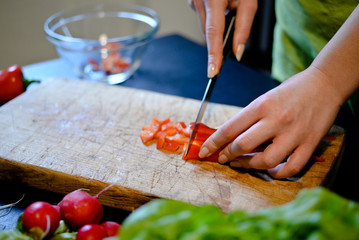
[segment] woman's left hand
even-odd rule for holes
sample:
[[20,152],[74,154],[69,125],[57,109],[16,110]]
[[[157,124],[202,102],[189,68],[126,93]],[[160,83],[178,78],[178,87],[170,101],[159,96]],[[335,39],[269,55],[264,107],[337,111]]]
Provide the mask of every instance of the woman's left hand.
[[[294,76],[279,86],[259,97],[219,128],[202,146],[199,156],[202,157],[210,155],[223,146],[225,146],[221,152],[219,158],[220,163],[230,162],[230,166],[237,167],[263,169],[267,169],[274,178],[287,178],[300,172],[308,161],[322,138],[326,134],[333,123],[343,100],[336,96],[336,89],[327,84],[327,78],[322,72],[312,66],[308,69]],[[267,141],[271,142],[264,151],[254,154],[249,154],[256,148]]]

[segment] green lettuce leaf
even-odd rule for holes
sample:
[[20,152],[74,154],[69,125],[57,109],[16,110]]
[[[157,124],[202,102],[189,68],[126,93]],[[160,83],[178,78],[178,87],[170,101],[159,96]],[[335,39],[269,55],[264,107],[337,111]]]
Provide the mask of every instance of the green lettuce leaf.
[[222,212],[218,207],[209,205],[201,206],[195,206],[188,203],[178,201],[161,199],[154,200],[131,213],[123,222],[119,237],[120,240],[135,239],[164,239],[168,240],[175,239],[179,240],[184,239],[188,240],[203,239],[249,239],[253,240],[260,239],[333,239],[359,239],[359,204],[335,194],[324,188],[320,187],[301,191],[295,200],[287,204],[276,207],[266,209],[255,214],[250,214],[240,210],[234,211],[228,214]]
[[5,230],[0,232],[0,240],[32,240],[32,238],[24,234],[17,230]]

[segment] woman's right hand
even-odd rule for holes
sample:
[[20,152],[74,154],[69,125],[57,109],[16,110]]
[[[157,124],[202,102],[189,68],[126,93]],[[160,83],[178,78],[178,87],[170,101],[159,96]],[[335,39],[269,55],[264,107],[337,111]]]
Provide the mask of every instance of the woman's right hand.
[[233,41],[233,52],[239,62],[244,52],[246,42],[248,39],[255,14],[257,10],[257,0],[189,0],[189,4],[197,13],[199,17],[202,29],[204,32],[206,38],[208,53],[208,77],[211,78],[219,72],[221,65],[223,54],[222,52],[223,48],[223,37],[225,25],[225,13],[227,9],[237,11]]

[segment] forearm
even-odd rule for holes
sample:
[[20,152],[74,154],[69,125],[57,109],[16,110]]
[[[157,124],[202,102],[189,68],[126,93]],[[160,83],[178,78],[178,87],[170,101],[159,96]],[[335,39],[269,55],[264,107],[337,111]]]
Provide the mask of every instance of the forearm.
[[355,91],[355,90],[359,88],[359,4],[348,19],[329,42],[322,50],[312,63],[311,67],[315,67],[325,75],[325,83],[335,92],[335,96],[337,99],[338,104],[343,104]]

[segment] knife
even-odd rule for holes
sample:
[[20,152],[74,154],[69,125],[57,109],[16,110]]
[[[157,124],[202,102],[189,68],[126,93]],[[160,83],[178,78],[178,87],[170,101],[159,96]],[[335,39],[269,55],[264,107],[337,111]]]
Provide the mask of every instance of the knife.
[[230,54],[231,53],[233,36],[235,19],[236,15],[236,11],[229,11],[226,15],[225,26],[225,30],[223,42],[223,56],[220,70],[219,71],[214,77],[209,79],[207,85],[205,92],[203,96],[199,111],[196,118],[190,137],[188,144],[188,146],[184,155],[185,159],[187,155],[195,136],[198,129],[198,124],[201,122],[207,106],[211,95],[218,77],[224,63]]

